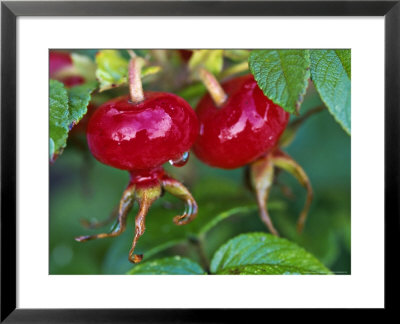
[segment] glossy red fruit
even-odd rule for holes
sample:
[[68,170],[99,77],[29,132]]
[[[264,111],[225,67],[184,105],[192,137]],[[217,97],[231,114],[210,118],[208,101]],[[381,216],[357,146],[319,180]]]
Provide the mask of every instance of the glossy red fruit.
[[143,170],[156,168],[169,160],[178,160],[193,144],[199,132],[199,125],[196,115],[193,110],[185,100],[173,94],[156,92],[144,92],[145,99],[138,103],[131,103],[129,96],[122,96],[107,102],[98,108],[90,119],[87,130],[87,137],[89,148],[96,159],[105,164],[124,170]]
[[210,95],[206,94],[197,105],[196,112],[200,122],[200,134],[193,148],[194,152],[199,159],[212,166],[228,169],[234,169],[245,165],[265,154],[275,147],[289,120],[289,114],[265,96],[251,74],[226,81],[222,86],[228,97],[224,103],[219,107],[214,103]]

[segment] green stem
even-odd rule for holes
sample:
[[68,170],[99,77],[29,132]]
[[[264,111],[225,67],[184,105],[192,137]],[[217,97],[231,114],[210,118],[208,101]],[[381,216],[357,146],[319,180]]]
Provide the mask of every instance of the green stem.
[[163,251],[178,245],[182,244],[186,242],[186,240],[182,239],[178,240],[174,240],[168,241],[162,244],[156,246],[146,252],[146,258],[148,259],[157,254]]
[[243,72],[248,71],[248,63],[249,62],[245,61],[244,62],[234,65],[228,68],[221,72],[219,79],[224,79],[233,75],[238,74]]
[[300,117],[296,119],[288,125],[285,131],[282,135],[279,141],[279,146],[282,147],[286,147],[290,145],[293,141],[297,133],[297,132],[301,125],[313,115],[324,110],[325,110],[325,106],[321,105],[309,110],[303,115]]
[[322,105],[309,110],[303,115],[295,120],[290,124],[291,127],[297,130],[298,127],[303,123],[310,117],[315,114],[324,110],[326,106]]
[[208,273],[210,273],[210,262],[205,251],[204,245],[205,243],[205,237],[204,235],[200,235],[195,237],[190,240],[195,246],[198,252],[200,258],[200,262],[203,267],[206,271]]

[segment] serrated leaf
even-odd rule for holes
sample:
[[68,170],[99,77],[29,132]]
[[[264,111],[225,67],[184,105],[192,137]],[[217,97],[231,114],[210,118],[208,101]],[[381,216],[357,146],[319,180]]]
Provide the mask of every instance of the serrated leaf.
[[78,123],[87,112],[87,107],[89,103],[91,98],[91,94],[97,86],[97,82],[91,82],[86,84],[73,87],[68,89],[69,113],[68,127],[70,130],[72,126]]
[[302,248],[291,242],[285,239],[268,234],[262,233],[249,233],[240,235],[229,241],[216,252],[211,262],[211,272],[217,274],[332,274],[329,270],[313,256]]
[[330,112],[347,133],[351,134],[351,55],[350,50],[311,50],[310,54],[311,62],[311,77],[318,93]]
[[351,51],[347,49],[339,49],[335,50],[336,55],[338,56],[346,72],[349,77],[350,80],[351,78]]
[[50,80],[49,101],[50,110],[49,117],[49,121],[50,143],[49,141],[50,161],[52,162],[61,154],[66,145],[69,130],[86,114],[88,105],[91,98],[91,92],[97,87],[97,82],[92,82],[82,85],[66,89],[62,82],[54,80]]
[[189,68],[193,71],[200,67],[204,68],[213,74],[218,75],[222,71],[223,65],[223,50],[194,50],[188,64]]
[[68,94],[67,90],[64,85],[60,82],[55,80],[50,80],[49,96],[50,114],[50,123],[60,127],[66,127],[68,124],[69,115],[68,104]]
[[97,53],[96,58],[97,69],[96,72],[96,77],[100,84],[100,92],[127,83],[128,71],[128,60],[122,57],[118,50],[102,50]]
[[308,80],[310,76],[310,59],[308,50],[254,50],[250,52],[249,61],[249,67],[259,87],[263,90],[264,94],[274,102],[283,108],[286,112],[294,113],[298,112],[308,85]]
[[68,123],[70,116],[69,117],[68,100],[68,95],[67,90],[61,82],[54,80],[50,80],[49,95],[49,125],[50,147],[50,152],[54,153],[50,157],[50,161],[54,161],[55,157],[59,155],[65,147],[68,134]]
[[135,266],[128,274],[136,275],[140,274],[145,275],[200,275],[205,274],[205,271],[196,263],[186,258],[175,256],[176,257],[159,259],[142,263]]

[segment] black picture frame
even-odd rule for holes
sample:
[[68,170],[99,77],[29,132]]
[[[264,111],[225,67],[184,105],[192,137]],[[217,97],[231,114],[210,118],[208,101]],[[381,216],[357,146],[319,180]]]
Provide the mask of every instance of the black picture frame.
[[17,39],[16,20],[18,16],[384,16],[385,20],[385,310],[396,306],[389,296],[394,295],[398,275],[390,264],[398,253],[395,238],[399,237],[400,222],[399,183],[400,179],[399,166],[400,147],[399,143],[400,107],[400,0],[395,1],[154,1],[110,1],[94,2],[82,1],[78,2],[40,1],[5,1],[1,3],[1,235],[1,322],[10,323],[81,323],[98,322],[105,323],[152,322],[224,322],[235,318],[237,312],[242,310],[214,310],[211,314],[202,310],[183,310],[125,309],[121,310],[105,309],[100,310],[86,309],[16,309],[16,161],[16,43]]

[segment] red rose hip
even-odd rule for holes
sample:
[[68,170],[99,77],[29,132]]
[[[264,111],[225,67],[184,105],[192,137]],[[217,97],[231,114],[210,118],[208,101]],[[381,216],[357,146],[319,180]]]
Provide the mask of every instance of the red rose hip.
[[227,98],[219,107],[213,100],[210,94],[205,95],[196,107],[196,112],[200,122],[200,134],[193,148],[197,157],[204,162],[212,166],[229,169],[237,168],[248,164],[275,147],[289,120],[289,114],[265,96],[258,86],[252,75],[248,75],[236,78],[221,85],[227,96]]
[[[135,222],[135,232],[128,259],[135,264],[142,260],[143,254],[133,254],[138,240],[145,232],[145,218],[152,203],[160,197],[163,189],[187,203],[185,213],[177,216],[173,219],[176,225],[184,225],[193,220],[197,214],[197,204],[189,191],[183,184],[167,175],[162,168],[162,164],[168,161],[174,166],[182,166],[187,161],[188,151],[193,144],[198,134],[199,124],[196,115],[188,103],[178,96],[169,93],[155,92],[143,92],[140,76],[141,61],[134,56],[129,63],[129,74],[130,96],[122,96],[107,102],[98,108],[90,119],[87,130],[87,137],[89,148],[96,159],[105,164],[116,168],[129,171],[130,175],[130,181],[121,198],[118,213],[118,224],[112,232],[94,235],[77,237],[77,241],[82,242],[99,238],[114,237],[120,235],[126,228],[127,215],[134,203],[138,203],[139,207]],[[91,228],[93,224],[87,223]]]
[[186,101],[179,97],[170,93],[150,92],[145,92],[143,101],[134,104],[128,96],[120,97],[107,102],[98,108],[89,121],[87,132],[88,145],[93,155],[101,162],[119,169],[128,170],[137,170],[150,169],[161,165],[169,160],[177,160],[191,147],[198,134],[199,127],[197,118],[193,110]]
[[271,187],[274,181],[274,168],[278,167],[287,171],[296,177],[307,190],[308,194],[304,208],[299,218],[298,227],[300,231],[303,227],[312,197],[312,189],[307,176],[302,168],[292,158],[279,150],[279,140],[289,121],[289,114],[267,97],[258,86],[252,75],[247,75],[229,80],[221,86],[212,74],[200,67],[199,76],[209,91],[200,101],[195,109],[200,122],[200,133],[193,149],[198,158],[209,165],[226,169],[233,169],[249,165],[249,181],[256,195],[261,218],[272,234],[279,235],[274,227],[267,211],[267,203]]

